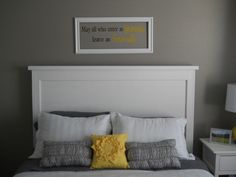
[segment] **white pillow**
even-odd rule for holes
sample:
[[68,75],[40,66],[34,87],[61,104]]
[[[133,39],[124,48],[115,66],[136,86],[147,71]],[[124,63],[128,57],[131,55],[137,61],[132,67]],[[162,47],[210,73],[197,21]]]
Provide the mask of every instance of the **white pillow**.
[[111,130],[110,115],[101,115],[87,118],[83,117],[75,118],[74,116],[73,118],[61,116],[53,114],[46,113],[42,113],[38,120],[38,130],[36,134],[36,145],[34,153],[28,158],[41,158],[42,156],[43,145],[43,141],[47,140],[48,141],[77,141],[82,140],[89,139],[92,134],[101,135],[110,134]]
[[175,139],[176,141],[176,147],[178,154],[179,158],[188,159],[192,159],[192,156],[188,153],[186,144],[185,135],[185,127],[187,122],[186,119],[182,118],[137,118],[121,115],[123,114],[117,113],[112,113],[111,116],[113,130],[113,134],[126,133],[128,134],[128,142],[152,142],[159,141],[167,139]]

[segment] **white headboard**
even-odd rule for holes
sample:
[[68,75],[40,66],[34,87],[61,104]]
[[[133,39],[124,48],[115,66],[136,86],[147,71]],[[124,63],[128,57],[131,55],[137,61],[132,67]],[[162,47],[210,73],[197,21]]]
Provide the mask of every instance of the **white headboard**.
[[138,116],[160,116],[183,117],[187,118],[186,138],[188,149],[191,153],[193,146],[194,108],[195,76],[195,71],[198,70],[198,66],[29,66],[28,69],[32,71],[32,87],[33,109],[33,122],[36,122],[40,113],[58,110],[69,111],[89,111],[93,112],[106,111],[114,111],[129,115]]

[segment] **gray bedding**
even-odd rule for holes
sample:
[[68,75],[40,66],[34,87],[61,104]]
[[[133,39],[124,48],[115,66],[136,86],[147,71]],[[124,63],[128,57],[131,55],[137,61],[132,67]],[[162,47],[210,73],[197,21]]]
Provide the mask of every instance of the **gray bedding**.
[[[24,172],[34,172],[38,171],[38,172],[42,171],[46,172],[47,171],[90,171],[92,170],[88,167],[73,166],[65,167],[60,167],[44,168],[40,167],[40,160],[38,159],[28,159],[20,166],[16,172],[16,174]],[[208,171],[208,169],[204,162],[203,162],[198,158],[195,159],[197,160],[180,160],[181,164],[181,168],[179,169],[202,169]],[[167,170],[166,168],[162,170]],[[129,169],[127,170],[131,170],[133,169]],[[170,168],[169,170],[171,170]],[[93,170],[94,172],[94,169]]]

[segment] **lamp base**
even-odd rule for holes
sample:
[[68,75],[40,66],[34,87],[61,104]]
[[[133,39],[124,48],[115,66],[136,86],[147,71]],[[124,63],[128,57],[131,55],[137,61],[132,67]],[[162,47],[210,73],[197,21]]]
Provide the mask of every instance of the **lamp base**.
[[232,129],[232,143],[236,144],[236,127],[235,125]]

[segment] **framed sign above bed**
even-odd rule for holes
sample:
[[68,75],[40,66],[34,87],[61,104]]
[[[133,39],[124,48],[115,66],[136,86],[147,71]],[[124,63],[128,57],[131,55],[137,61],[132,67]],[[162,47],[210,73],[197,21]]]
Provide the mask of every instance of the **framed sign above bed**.
[[75,17],[75,54],[94,54],[117,53],[153,53],[153,17],[82,17]]

